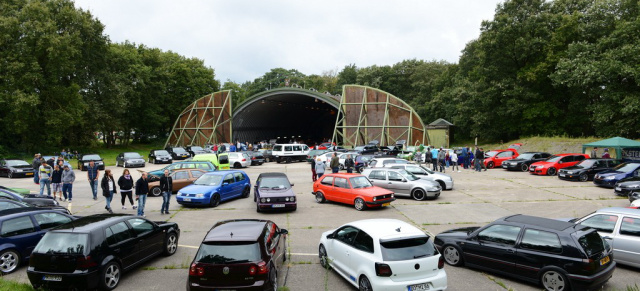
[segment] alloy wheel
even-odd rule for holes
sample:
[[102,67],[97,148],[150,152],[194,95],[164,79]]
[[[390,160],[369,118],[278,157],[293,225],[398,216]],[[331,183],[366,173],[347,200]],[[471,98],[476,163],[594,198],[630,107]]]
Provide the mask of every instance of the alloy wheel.
[[567,282],[564,276],[560,273],[556,271],[552,270],[545,272],[542,276],[542,284],[545,290],[554,291],[561,291],[567,289]]
[[19,264],[19,257],[18,253],[12,250],[7,250],[9,251],[6,251],[0,255],[0,271],[5,274],[13,272],[17,267]]

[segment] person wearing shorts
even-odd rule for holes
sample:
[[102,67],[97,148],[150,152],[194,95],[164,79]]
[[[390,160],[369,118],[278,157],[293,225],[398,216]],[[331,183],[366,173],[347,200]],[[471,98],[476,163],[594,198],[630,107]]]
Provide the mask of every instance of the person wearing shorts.
[[54,169],[51,176],[51,182],[53,190],[53,195],[54,201],[57,197],[58,200],[62,200],[62,172],[63,170],[57,165],[55,165]]

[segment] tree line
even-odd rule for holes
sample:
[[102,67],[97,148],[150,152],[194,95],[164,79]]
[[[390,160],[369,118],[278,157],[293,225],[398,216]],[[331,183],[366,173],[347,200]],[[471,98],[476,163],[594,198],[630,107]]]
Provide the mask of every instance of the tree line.
[[182,56],[176,53],[129,42],[113,43],[104,32],[104,25],[87,11],[76,8],[71,0],[5,0],[0,3],[0,125],[0,150],[29,152],[33,150],[58,149],[63,146],[85,146],[94,144],[99,131],[106,145],[113,146],[118,136],[125,145],[131,140],[142,141],[152,138],[165,138],[179,113],[190,103],[202,96],[219,90],[220,86],[213,69],[205,66],[202,60]]

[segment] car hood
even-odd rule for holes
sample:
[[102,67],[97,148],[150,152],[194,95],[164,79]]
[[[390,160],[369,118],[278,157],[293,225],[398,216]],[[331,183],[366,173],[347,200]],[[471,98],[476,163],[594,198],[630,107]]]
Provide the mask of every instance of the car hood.
[[390,194],[393,194],[393,192],[383,188],[375,186],[371,186],[373,187],[364,188],[352,189],[353,192],[359,195],[372,197],[375,196]]
[[618,184],[620,186],[627,186],[636,185],[640,184],[640,177],[628,177],[630,178],[625,178],[619,181]]
[[294,191],[290,188],[285,189],[276,190],[270,189],[260,189],[258,190],[260,194],[261,197],[286,197],[295,196],[295,195]]
[[144,159],[142,158],[124,158],[125,161],[144,161]]
[[529,161],[529,159],[514,158],[516,159],[507,160],[510,162],[520,162]]
[[406,183],[410,183],[414,185],[428,187],[432,187],[439,186],[439,183],[434,181],[435,180],[419,178],[421,179],[419,179],[414,181],[409,181]]
[[469,227],[453,229],[445,231],[437,235],[437,237],[443,237],[441,236],[452,237],[466,237],[471,233],[481,227],[475,227]]
[[34,168],[30,165],[19,165],[17,166],[9,166],[9,168],[22,169],[32,169]]
[[581,170],[585,169],[585,167],[578,165],[574,165],[576,166],[567,167],[562,170],[569,170],[567,171],[574,170]]
[[429,174],[428,178],[429,177],[431,177],[435,179],[449,180],[452,179],[450,175],[436,172],[432,173],[434,174]]
[[167,155],[162,154],[164,155],[156,155],[157,158],[171,158],[171,155],[167,154]]
[[617,175],[624,174],[626,173],[618,171],[612,170],[606,170],[608,171],[604,171],[598,174],[601,177],[615,176]]
[[209,192],[214,191],[219,188],[219,185],[215,186],[197,185],[188,185],[180,190],[181,193],[190,194],[209,193]]

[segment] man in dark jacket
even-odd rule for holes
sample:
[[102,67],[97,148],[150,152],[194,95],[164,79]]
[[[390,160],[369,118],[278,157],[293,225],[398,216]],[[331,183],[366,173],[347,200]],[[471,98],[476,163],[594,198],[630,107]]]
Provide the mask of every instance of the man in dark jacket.
[[330,168],[332,169],[332,173],[338,173],[339,169],[339,158],[337,157],[337,153],[334,152],[331,159],[330,164]]
[[169,174],[169,170],[164,170],[164,174],[160,179],[160,188],[162,192],[163,197],[163,201],[161,209],[161,214],[169,214],[169,206],[171,197],[172,189],[172,178]]
[[347,157],[345,160],[344,165],[347,171],[347,173],[353,173],[353,168],[355,165],[354,161],[351,156],[352,155],[347,155]]
[[34,158],[32,161],[32,166],[34,170],[35,174],[34,175],[34,182],[35,184],[39,184],[39,172],[38,170],[41,164],[40,158],[40,154],[36,154],[35,153]]
[[317,174],[315,170],[315,164],[316,156],[315,154],[312,158],[311,164],[312,178],[312,179],[314,183],[317,179]]
[[142,172],[142,174],[141,178],[136,181],[135,192],[136,190],[136,199],[138,202],[138,208],[137,215],[140,216],[145,217],[144,213],[144,209],[146,202],[147,195],[149,191],[148,183],[147,174],[146,172]]

